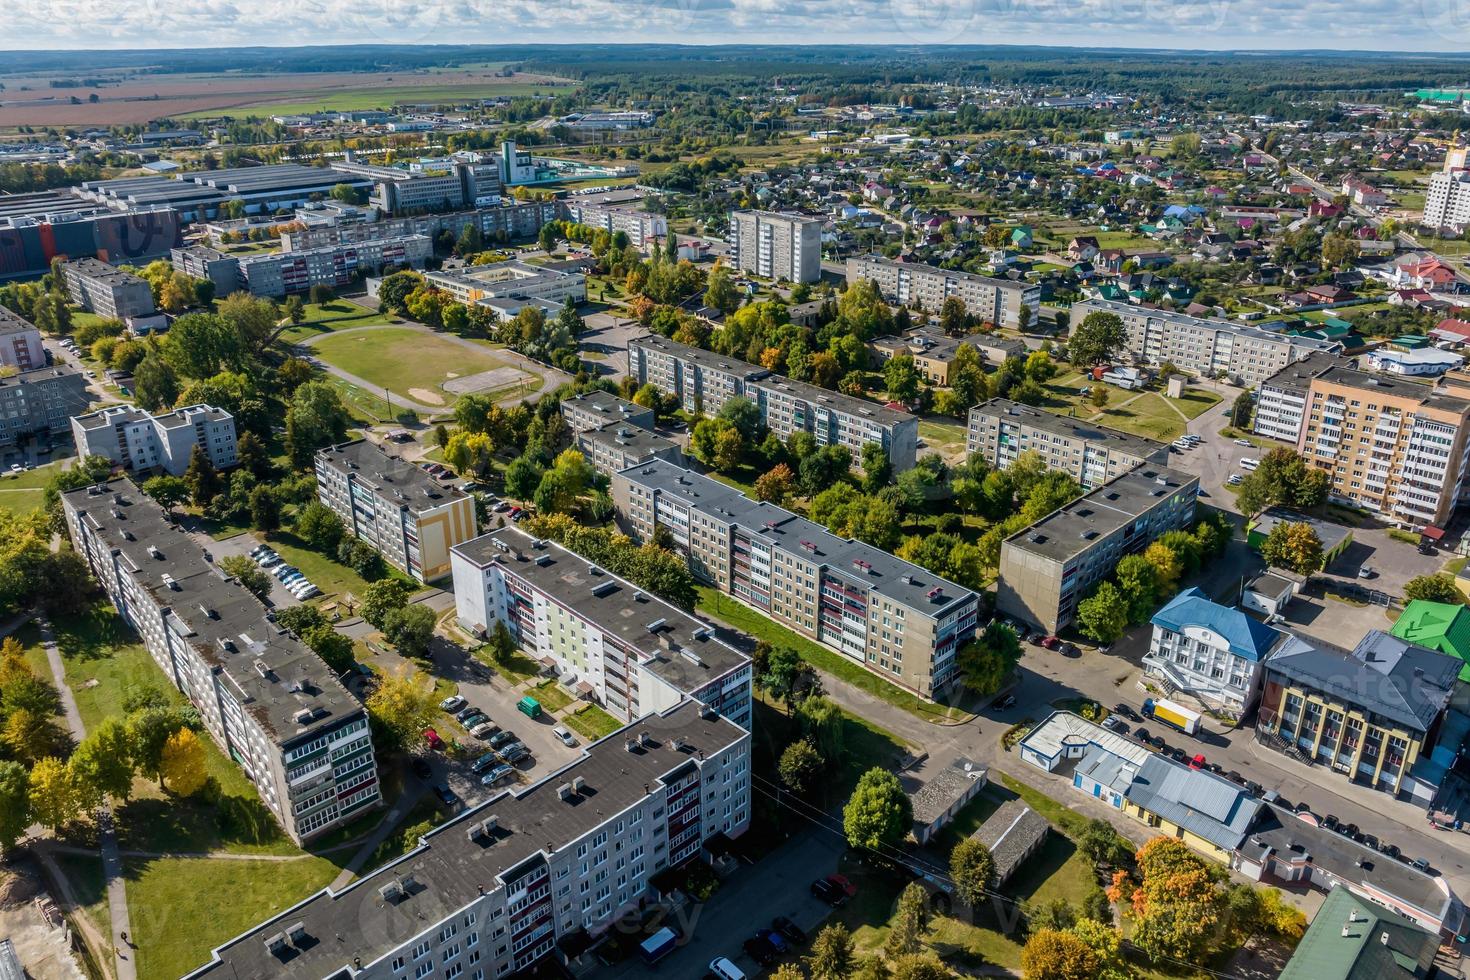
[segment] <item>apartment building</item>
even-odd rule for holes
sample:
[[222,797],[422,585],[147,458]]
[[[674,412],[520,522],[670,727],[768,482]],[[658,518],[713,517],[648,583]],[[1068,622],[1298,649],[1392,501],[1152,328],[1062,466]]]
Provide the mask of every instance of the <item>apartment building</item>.
[[47,365],[47,357],[40,331],[30,322],[4,307],[0,307],[0,366],[12,368],[22,372]]
[[225,577],[190,536],[171,522],[162,507],[142,493],[130,479],[73,490],[61,496],[71,540],[122,617],[137,630],[160,670],[192,703],[224,754],[237,762],[258,789],[262,801],[298,845],[353,819],[381,802],[377,766],[366,714],[359,701],[340,684],[334,672],[295,636],[276,624],[264,605],[238,581]]
[[1432,175],[1425,196],[1422,224],[1439,232],[1458,235],[1470,224],[1470,169],[1465,169],[1465,157],[1462,153],[1447,155],[1442,171]]
[[1288,365],[1261,383],[1258,392],[1253,430],[1256,434],[1295,445],[1300,439],[1311,382],[1334,367],[1347,366],[1345,360],[1336,353],[1319,351]]
[[1290,335],[1234,321],[1198,317],[1103,299],[1089,299],[1073,305],[1070,322],[1074,330],[1092,312],[1114,313],[1124,322],[1127,338],[1126,352],[1139,362],[1155,365],[1171,362],[1182,371],[1209,377],[1224,376],[1245,387],[1256,387],[1290,364],[1318,351],[1335,352],[1342,350],[1339,342]]
[[1068,473],[1085,489],[1093,489],[1122,475],[1145,463],[1165,464],[1168,458],[1168,446],[1156,441],[1030,407],[1008,399],[992,398],[973,407],[968,415],[967,453],[980,453],[997,469],[1007,469],[1022,452],[1035,451],[1050,468]]
[[656,415],[653,409],[641,406],[605,391],[595,390],[578,395],[561,399],[559,407],[564,420],[573,432],[582,432],[617,423],[653,430],[656,424]]
[[257,296],[279,296],[306,291],[317,285],[325,285],[335,289],[352,283],[358,276],[381,271],[385,266],[419,267],[434,254],[432,241],[424,235],[411,235],[399,238],[369,240],[355,244],[246,256],[238,259],[237,276],[240,287]]
[[1122,556],[1139,551],[1166,531],[1185,528],[1193,521],[1199,481],[1197,476],[1147,463],[1099,487],[1002,541],[996,609],[1007,615],[1035,625],[1053,635],[1073,622],[1077,604],[1088,594],[1092,586],[1109,576]]
[[1331,474],[1333,494],[1406,527],[1444,526],[1466,494],[1470,460],[1470,399],[1418,382],[1336,366],[1311,380],[1306,415],[1296,447],[1309,462]]
[[1256,728],[1257,740],[1268,747],[1311,762],[1317,762],[1359,784],[1426,806],[1437,789],[1409,772],[1434,741],[1462,664],[1459,658],[1416,645],[1380,630],[1369,630],[1351,652],[1319,644],[1302,644],[1275,654],[1266,661]]
[[79,456],[95,455],[104,457],[132,472],[144,473],[159,470],[178,477],[185,472],[197,445],[217,470],[233,466],[237,463],[237,441],[233,416],[225,410],[202,404],[197,404],[154,415],[130,405],[110,406],[93,413],[72,417],[71,428]]
[[610,234],[621,232],[627,235],[629,242],[634,248],[645,249],[656,239],[664,239],[668,233],[667,217],[645,210],[641,206],[641,195],[612,194],[610,195],[564,198],[559,203],[566,220],[604,230]]
[[799,283],[817,282],[821,274],[821,234],[824,221],[819,217],[751,210],[731,212],[729,240],[733,267],[769,279],[782,279]]
[[24,439],[41,436],[54,436],[68,432],[71,416],[89,409],[92,402],[86,379],[77,369],[66,365],[35,368],[0,378],[0,446],[12,446]]
[[978,599],[974,592],[872,546],[840,538],[820,526],[772,504],[752,501],[735,489],[660,459],[614,474],[611,490],[620,526],[637,541],[648,541],[659,526],[667,529],[695,575],[769,618],[825,645],[893,683],[930,698],[960,679],[954,653],[975,633]]
[[479,534],[473,498],[456,488],[441,484],[412,462],[390,454],[362,439],[319,450],[314,457],[319,499],[342,519],[348,530],[377,549],[388,563],[423,583],[437,579],[451,572],[450,548]]
[[467,305],[479,303],[495,306],[497,301],[536,301],[554,311],[569,299],[578,304],[586,301],[586,276],[581,272],[534,265],[514,260],[487,265],[465,267],[457,270],[432,272],[425,275],[426,282],[449,294],[456,301]]
[[452,559],[457,616],[460,624],[476,635],[485,635],[497,621],[505,623],[522,649],[541,662],[554,662],[558,675],[581,695],[593,698],[624,722],[670,709],[687,698],[697,700],[743,728],[750,728],[752,671],[749,658],[717,639],[711,626],[553,542],[537,539],[515,527],[505,527],[455,546]]
[[631,339],[628,347],[629,375],[641,384],[650,383],[664,394],[677,396],[686,411],[714,417],[731,398],[743,397],[758,405],[764,424],[783,441],[799,430],[811,433],[819,446],[840,445],[848,448],[857,464],[862,446],[874,442],[886,450],[896,473],[914,467],[917,451],[917,417],[862,399],[774,375],[760,367],[653,335]]
[[574,444],[598,472],[610,477],[618,471],[655,459],[662,459],[677,465],[684,465],[684,458],[680,445],[649,430],[625,423],[611,423],[602,427],[574,433]]
[[1030,322],[1034,323],[1040,306],[1040,286],[1030,283],[941,268],[918,262],[898,262],[874,255],[850,257],[847,261],[846,276],[849,283],[863,278],[874,282],[886,301],[904,306],[919,306],[931,312],[938,312],[947,298],[955,296],[964,302],[967,312],[981,321],[1007,327],[1020,328],[1023,308],[1028,309]]
[[169,261],[175,270],[193,278],[210,281],[214,285],[216,298],[222,298],[240,289],[239,257],[231,255],[205,245],[193,245],[171,249]]
[[650,715],[585,748],[577,760],[524,789],[502,791],[425,835],[410,853],[342,889],[327,888],[215,949],[210,962],[188,975],[188,980],[258,977],[304,980],[350,976],[359,980],[402,980],[406,977],[493,980],[526,970],[563,942],[598,937],[628,911],[636,912],[656,896],[649,883],[659,872],[699,859],[707,840],[739,837],[750,819],[750,735],[746,730],[688,700],[663,713]]
[[124,321],[131,317],[152,316],[156,310],[150,286],[144,279],[94,258],[85,257],[66,262],[62,266],[66,287],[71,301],[85,310],[102,317]]
[[477,228],[486,243],[536,237],[543,225],[560,217],[556,201],[533,201],[521,202],[504,199],[495,205],[445,213],[404,215],[368,221],[349,211],[326,213],[315,211],[297,211],[296,222],[306,227],[281,233],[281,249],[288,252],[328,246],[357,244],[373,240],[423,235],[433,240],[446,231],[457,238],[467,225]]
[[369,203],[390,215],[429,211],[447,211],[499,198],[501,190],[499,162],[479,163],[462,160],[446,159],[413,169],[370,164],[356,161],[337,161],[331,164],[333,170],[372,181]]

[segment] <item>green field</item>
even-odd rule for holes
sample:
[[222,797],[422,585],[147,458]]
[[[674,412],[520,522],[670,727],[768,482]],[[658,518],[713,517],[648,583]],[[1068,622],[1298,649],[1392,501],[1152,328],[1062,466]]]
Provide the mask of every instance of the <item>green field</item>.
[[[315,601],[325,603],[343,593],[350,592],[360,600],[369,583],[350,568],[307,547],[305,543],[289,532],[280,531],[268,535],[270,546],[276,550],[286,562],[298,568],[324,594]],[[390,570],[390,576],[407,580],[401,573]],[[419,587],[413,582],[415,590]]]
[[484,351],[421,330],[389,327],[381,329],[325,335],[311,347],[322,360],[404,398],[428,405],[450,407],[457,397],[443,390],[444,381],[508,366],[505,362]]
[[342,300],[335,300],[325,304],[307,304],[304,309],[305,315],[301,323],[292,326],[281,334],[281,341],[285,343],[298,343],[305,339],[336,330],[365,326],[403,324],[402,319]]
[[1188,389],[1182,399],[1169,399],[1157,391],[1129,391],[1105,385],[1109,398],[1107,406],[1100,412],[1080,393],[1081,387],[1098,385],[1081,374],[1074,373],[1060,377],[1045,385],[1048,397],[1042,407],[1054,412],[1160,441],[1172,441],[1184,432],[1187,419],[1192,420],[1221,402],[1221,397],[1212,391],[1201,388]]
[[294,99],[250,103],[242,96],[241,105],[185,113],[174,118],[184,119],[217,118],[223,116],[242,118],[248,116],[267,117],[275,115],[302,114],[328,110],[341,111],[389,109],[396,105],[454,104],[501,96],[509,97],[533,95],[539,93],[563,94],[572,90],[569,86],[546,83],[505,82],[465,85],[368,87],[310,94]]

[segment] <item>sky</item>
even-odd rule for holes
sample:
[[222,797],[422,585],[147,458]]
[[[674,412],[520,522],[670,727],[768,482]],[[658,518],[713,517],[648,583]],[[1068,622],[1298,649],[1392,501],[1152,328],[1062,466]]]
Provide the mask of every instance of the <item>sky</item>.
[[0,18],[0,49],[160,48],[363,43],[507,43],[646,42],[709,43],[973,43],[1205,49],[1333,49],[1423,52],[1463,52],[1470,44],[1470,0],[5,0]]

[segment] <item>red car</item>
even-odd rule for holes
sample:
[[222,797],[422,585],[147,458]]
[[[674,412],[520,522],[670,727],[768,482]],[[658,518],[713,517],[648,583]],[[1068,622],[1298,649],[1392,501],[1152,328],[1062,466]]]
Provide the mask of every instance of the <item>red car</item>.
[[428,728],[424,730],[423,735],[430,749],[438,751],[444,749],[444,742],[438,734],[433,728]]
[[1195,770],[1201,770],[1205,768],[1206,760],[1204,754],[1197,754],[1189,761],[1189,768]]
[[841,874],[833,874],[828,876],[826,880],[841,891],[850,898],[855,896],[857,890],[856,886],[852,884],[846,876]]
[[1053,650],[1059,646],[1060,642],[1060,638],[1054,635],[1050,635],[1040,639],[1040,645],[1046,649]]

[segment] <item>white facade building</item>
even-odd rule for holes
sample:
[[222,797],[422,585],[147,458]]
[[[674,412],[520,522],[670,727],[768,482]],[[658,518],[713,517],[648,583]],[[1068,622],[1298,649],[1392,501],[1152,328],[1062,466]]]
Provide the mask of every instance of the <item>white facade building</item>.
[[182,475],[188,467],[194,449],[197,445],[217,470],[233,466],[237,463],[237,440],[233,416],[225,410],[198,404],[153,416],[133,406],[112,406],[93,413],[72,418],[71,427],[78,454],[103,456],[133,472],[160,470],[175,476]]
[[1213,602],[1200,590],[1193,587],[1181,593],[1152,617],[1153,634],[1143,665],[1147,674],[1161,679],[1169,697],[1180,691],[1238,715],[1255,701],[1264,661],[1277,650],[1289,649],[1300,641],[1293,635],[1264,624],[1240,610]]

